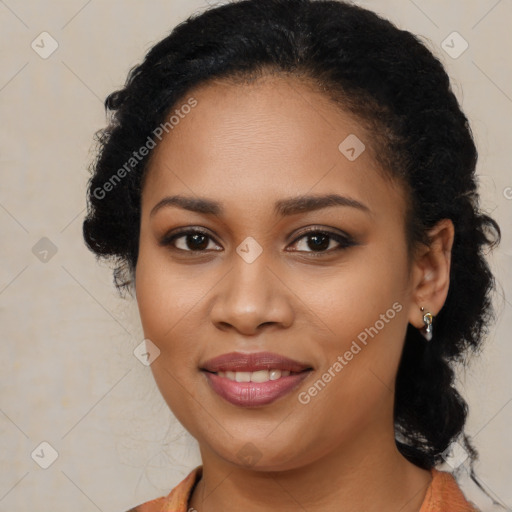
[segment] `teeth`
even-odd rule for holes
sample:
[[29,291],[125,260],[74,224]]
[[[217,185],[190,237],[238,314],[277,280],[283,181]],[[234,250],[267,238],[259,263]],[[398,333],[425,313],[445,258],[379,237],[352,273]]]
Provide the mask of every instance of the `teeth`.
[[235,380],[238,382],[250,382],[251,380],[251,372],[235,372]]
[[280,378],[282,373],[281,370],[275,369],[269,371],[269,379],[272,380],[276,380]]
[[290,371],[286,370],[273,369],[269,370],[262,370],[251,372],[235,372],[231,371],[221,372],[222,371],[217,372],[218,377],[223,377],[233,381],[240,382],[254,382],[261,383],[266,382],[270,380],[276,380],[282,377],[286,377],[290,375]]

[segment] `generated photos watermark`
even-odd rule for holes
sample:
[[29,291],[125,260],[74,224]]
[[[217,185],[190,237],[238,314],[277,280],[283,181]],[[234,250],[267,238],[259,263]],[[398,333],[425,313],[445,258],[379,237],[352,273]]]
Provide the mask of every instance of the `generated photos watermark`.
[[96,187],[93,191],[93,195],[98,199],[104,199],[107,193],[113,190],[116,185],[120,183],[122,179],[132,172],[143,159],[148,155],[150,151],[156,147],[157,143],[155,139],[162,140],[164,133],[168,133],[174,129],[198,103],[194,97],[190,97],[187,102],[183,104],[170,115],[166,121],[153,130],[152,135],[148,136],[146,142],[137,150],[133,152],[131,157],[100,187]]
[[306,390],[298,394],[298,401],[304,405],[310,403],[311,399],[316,396],[343,370],[356,355],[360,353],[363,347],[367,345],[369,336],[373,339],[404,307],[398,302],[395,302],[385,313],[380,315],[379,319],[371,326],[366,328],[357,335],[357,340],[353,340],[349,349],[345,351],[343,355],[339,355],[334,363]]

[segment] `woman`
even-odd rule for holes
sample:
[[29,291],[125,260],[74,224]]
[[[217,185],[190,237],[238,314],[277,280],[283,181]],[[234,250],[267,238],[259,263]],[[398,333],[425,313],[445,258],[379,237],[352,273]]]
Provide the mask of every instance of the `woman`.
[[450,474],[435,469],[457,439],[472,461],[477,456],[463,431],[468,407],[455,388],[452,363],[479,346],[492,313],[490,296],[495,282],[482,253],[500,240],[497,222],[479,211],[475,179],[476,151],[467,119],[460,109],[442,65],[418,39],[367,10],[338,1],[284,0],[246,0],[208,10],[187,20],[150,50],[142,64],[133,69],[124,88],[111,94],[105,103],[113,118],[100,137],[100,148],[88,191],[89,210],[83,226],[86,243],[98,256],[116,259],[116,287],[135,291],[146,342],[146,355],[160,391],[175,416],[198,441],[203,463],[167,495],[131,509],[139,512],[260,510],[450,512],[475,511]]

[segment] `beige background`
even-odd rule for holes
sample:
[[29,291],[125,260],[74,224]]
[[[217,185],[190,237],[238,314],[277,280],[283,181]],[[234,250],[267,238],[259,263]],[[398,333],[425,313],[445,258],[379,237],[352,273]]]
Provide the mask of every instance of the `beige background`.
[[[207,5],[204,0],[45,0],[0,0],[1,65],[0,69],[1,169],[0,210],[1,241],[0,290],[2,385],[0,403],[0,512],[54,511],[123,511],[143,501],[166,493],[200,462],[195,442],[173,419],[155,387],[150,371],[135,358],[132,351],[143,339],[135,303],[117,298],[110,271],[105,265],[99,265],[83,245],[81,232],[93,132],[105,124],[102,102],[107,94],[123,84],[129,69],[178,22]],[[512,113],[512,64],[511,60],[512,2],[508,0],[370,0],[357,2],[382,13],[400,26],[431,40],[429,46],[443,60],[472,125],[480,152],[479,172],[482,176],[482,204],[502,224],[503,243],[490,260],[502,285],[497,301],[499,320],[489,336],[485,352],[460,379],[461,390],[471,406],[468,428],[481,455],[476,471],[491,492],[512,507],[511,469],[512,378],[510,373],[512,316],[512,187],[511,153]],[[441,42],[455,30],[469,43],[469,48],[455,60],[442,49]],[[30,46],[46,30],[60,46],[45,60]],[[58,459],[46,470],[33,461],[49,460],[50,448],[38,445],[45,440],[58,452]],[[50,247],[43,237],[50,239],[57,252],[41,253]],[[468,485],[467,493],[480,501],[475,489]],[[486,501],[479,502],[487,510]]]

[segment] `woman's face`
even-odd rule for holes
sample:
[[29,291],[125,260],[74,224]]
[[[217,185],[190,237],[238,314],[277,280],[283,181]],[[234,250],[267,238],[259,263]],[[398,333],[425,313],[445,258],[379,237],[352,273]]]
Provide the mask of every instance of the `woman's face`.
[[[348,447],[370,449],[374,441],[393,434],[393,385],[409,318],[418,305],[413,303],[404,226],[405,204],[402,189],[381,178],[371,152],[372,140],[353,117],[341,112],[323,96],[292,79],[275,78],[237,86],[218,81],[190,92],[197,102],[193,108],[182,108],[169,131],[153,152],[143,190],[139,255],[136,270],[136,295],[145,337],[161,350],[151,367],[162,394],[174,414],[199,443],[203,452],[239,465],[276,470],[296,468]],[[195,201],[197,212],[164,198],[177,195]],[[305,197],[323,198],[330,195],[339,197],[318,209]],[[230,353],[221,365],[208,364],[209,360]],[[283,356],[299,363],[293,368],[275,357]],[[255,354],[251,367],[243,355]],[[201,201],[217,204],[215,208],[205,208]],[[199,235],[181,233],[200,229]]]

